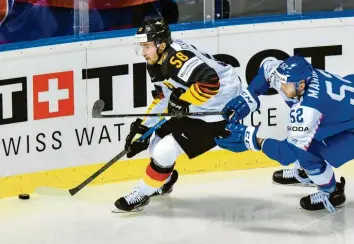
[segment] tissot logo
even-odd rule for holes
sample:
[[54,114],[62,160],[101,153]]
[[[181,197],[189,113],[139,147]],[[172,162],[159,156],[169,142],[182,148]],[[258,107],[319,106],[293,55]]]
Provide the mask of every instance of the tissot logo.
[[[147,106],[147,82],[150,82],[146,75],[146,63],[134,63],[132,70],[130,65],[126,64],[111,66],[90,68],[86,70],[82,70],[82,79],[92,80],[93,79],[98,79],[99,83],[99,99],[102,99],[106,105],[103,111],[109,111],[113,110],[113,95],[112,91],[113,77],[125,75],[132,73],[133,79],[133,107],[135,108]],[[342,55],[342,45],[334,45],[331,46],[297,47],[293,49],[293,53],[287,53],[281,50],[273,49],[262,50],[252,55],[251,58],[244,63],[240,63],[237,58],[229,54],[218,54],[212,55],[218,60],[231,65],[236,68],[244,67],[246,81],[249,85],[253,79],[257,75],[261,62],[268,57],[275,57],[281,60],[283,60],[294,54],[299,54],[310,59],[313,66],[320,69],[326,69],[326,58],[334,56]],[[276,90],[271,88],[263,95],[273,95],[277,93]],[[154,78],[150,79],[155,81]]]
[[55,73],[50,74],[38,75],[33,77],[33,100],[34,116],[34,120],[74,115],[74,76],[72,71],[67,72]]
[[[33,91],[27,91],[27,81],[32,79],[24,77],[0,80],[0,125],[26,121],[29,119],[39,120],[43,119],[74,115],[74,71],[66,71],[64,72],[45,74],[34,74],[33,78]],[[133,96],[133,101],[132,108],[147,107],[147,85],[150,81],[147,76],[146,63],[139,63],[114,65],[103,67],[92,67],[81,70],[82,74],[81,81],[75,82],[85,82],[90,83],[98,80],[98,95],[97,99],[102,99],[105,103],[104,111],[111,111],[119,108],[113,108],[114,103],[113,98],[113,83],[121,76],[131,75],[132,79],[129,85],[133,85],[133,94],[127,94],[127,96]],[[243,67],[246,82],[250,83],[257,73],[260,65],[263,60],[268,57],[275,57],[279,59],[284,59],[293,54],[300,54],[311,59],[311,63],[317,68],[326,69],[326,60],[332,56],[337,56],[342,55],[342,45],[334,45],[331,46],[295,47],[289,54],[281,50],[272,49],[262,50],[251,55],[249,60],[244,60],[240,63],[238,59],[230,54],[214,54],[216,59],[229,64],[236,68]],[[269,108],[268,113],[269,120],[268,121],[269,125],[274,125],[270,121],[274,116],[272,111],[276,108]],[[269,89],[265,95],[272,95],[276,93],[274,89]],[[33,106],[33,115],[27,113],[32,110],[28,108],[28,103]],[[33,101],[27,101],[32,98],[27,94],[33,94]],[[252,125],[257,125],[257,123],[253,124],[253,117],[251,118]],[[114,106],[122,106],[117,104]]]

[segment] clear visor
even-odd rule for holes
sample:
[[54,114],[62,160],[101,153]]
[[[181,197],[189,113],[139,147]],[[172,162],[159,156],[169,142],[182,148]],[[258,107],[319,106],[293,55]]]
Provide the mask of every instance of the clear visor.
[[136,55],[141,56],[150,56],[157,52],[158,46],[157,48],[154,44],[148,43],[150,44],[142,43],[135,43],[135,51]]
[[282,84],[286,84],[288,81],[288,75],[285,75],[284,73],[284,75],[280,73],[276,70],[275,73],[275,77],[276,81],[282,83]]
[[281,88],[281,84],[278,80],[274,79],[274,83],[273,81],[274,87],[278,90],[282,89]]

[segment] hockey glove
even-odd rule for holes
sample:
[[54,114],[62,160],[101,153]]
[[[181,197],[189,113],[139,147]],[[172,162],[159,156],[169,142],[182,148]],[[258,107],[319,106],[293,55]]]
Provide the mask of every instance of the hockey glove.
[[224,119],[228,121],[233,124],[238,123],[238,121],[246,117],[249,113],[254,111],[258,109],[260,105],[260,102],[256,93],[249,86],[249,88],[245,90],[238,96],[228,102],[225,106],[222,111]]
[[126,138],[125,149],[127,151],[127,157],[130,158],[143,151],[147,149],[149,145],[149,142],[150,136],[145,139],[141,141],[136,141],[137,139],[149,130],[149,128],[141,124],[142,120],[138,118],[136,121],[131,124],[130,128],[130,132]]
[[225,128],[231,133],[228,137],[222,137],[216,138],[214,139],[217,145],[222,148],[230,151],[237,152],[243,152],[249,150],[258,151],[261,149],[258,145],[256,139],[256,135],[258,131],[258,127],[248,127],[241,124],[227,124]]
[[170,96],[168,104],[168,112],[170,113],[174,113],[178,114],[179,113],[188,112],[190,103],[187,102],[179,99],[179,97],[186,91],[182,88],[174,88]]

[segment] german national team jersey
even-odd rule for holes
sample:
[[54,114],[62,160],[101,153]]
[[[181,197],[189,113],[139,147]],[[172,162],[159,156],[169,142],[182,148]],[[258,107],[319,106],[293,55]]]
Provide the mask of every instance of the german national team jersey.
[[[214,59],[211,55],[201,52],[191,45],[181,40],[174,40],[167,52],[161,57],[160,64],[156,64],[148,67],[148,71],[150,75],[153,86],[153,95],[155,99],[147,112],[153,113],[166,112],[169,97],[171,93],[171,89],[181,87],[187,91],[179,98],[190,103],[189,112],[204,112],[221,111],[227,102],[238,95],[241,90],[241,81],[232,66],[226,64]],[[209,116],[193,117],[210,122],[220,121],[224,119],[220,114],[213,116]],[[144,124],[148,126],[154,125],[159,118],[145,118]]]

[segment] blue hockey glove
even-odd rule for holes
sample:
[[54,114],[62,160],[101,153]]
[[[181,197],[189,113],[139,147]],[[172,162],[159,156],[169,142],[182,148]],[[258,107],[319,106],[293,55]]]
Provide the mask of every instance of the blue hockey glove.
[[260,105],[260,102],[256,93],[249,86],[249,88],[245,90],[238,96],[228,102],[225,106],[222,111],[224,119],[234,124],[239,122],[238,121],[246,117],[249,113],[254,111],[258,109]]
[[243,152],[248,150],[259,151],[261,148],[257,145],[256,136],[258,131],[258,127],[248,127],[244,125],[240,124],[227,124],[225,128],[227,130],[231,133],[228,137],[222,137],[216,138],[214,139],[217,145],[222,148],[230,151],[237,152]]

